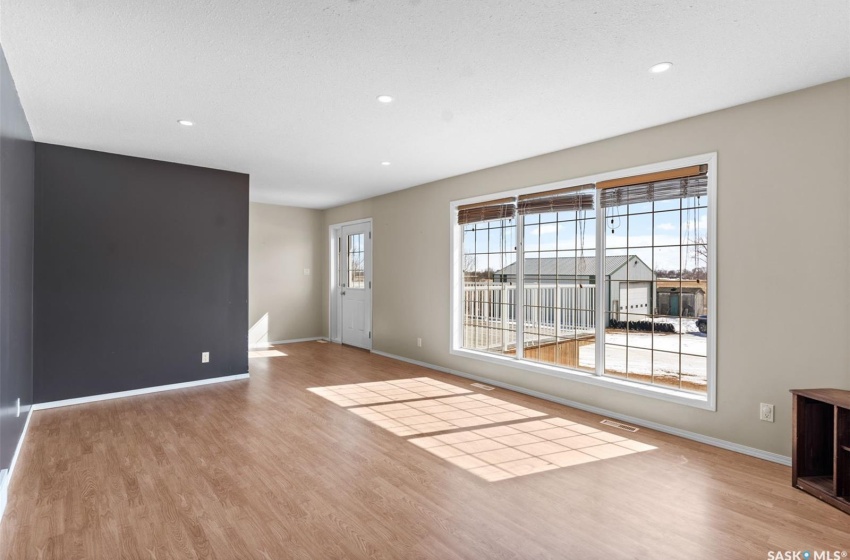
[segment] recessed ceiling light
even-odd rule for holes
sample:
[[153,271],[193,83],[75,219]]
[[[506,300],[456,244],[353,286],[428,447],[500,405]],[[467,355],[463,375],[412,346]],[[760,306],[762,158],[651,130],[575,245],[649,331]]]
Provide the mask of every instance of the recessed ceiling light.
[[380,163],[382,164],[380,165],[385,166],[390,166],[391,164],[392,163],[388,161],[384,161]]
[[393,97],[388,95],[379,95],[377,98],[378,101],[382,103],[390,103],[393,101]]
[[664,62],[653,65],[650,69],[650,72],[655,73],[661,73],[669,70],[674,65],[670,62]]
[[194,125],[194,122],[189,120],[182,119],[177,121],[180,125],[189,127]]

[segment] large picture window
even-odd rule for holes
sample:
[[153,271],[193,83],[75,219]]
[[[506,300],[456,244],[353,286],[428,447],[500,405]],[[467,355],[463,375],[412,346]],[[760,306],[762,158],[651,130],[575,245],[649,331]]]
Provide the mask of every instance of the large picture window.
[[578,183],[530,189],[489,200],[456,203],[451,206],[456,218],[454,352],[552,373],[713,408],[713,326],[712,305],[714,300],[712,202],[714,187],[714,155],[588,178]]

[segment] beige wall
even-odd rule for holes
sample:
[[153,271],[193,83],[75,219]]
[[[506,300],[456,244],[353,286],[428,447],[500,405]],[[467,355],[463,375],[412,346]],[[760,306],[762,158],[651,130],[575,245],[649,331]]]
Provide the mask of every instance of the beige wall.
[[[850,339],[850,220],[850,80],[844,80],[590,144],[416,187],[330,210],[325,213],[326,225],[372,216],[374,248],[374,349],[504,382],[678,428],[789,456],[791,416],[789,389],[799,387],[834,387],[850,389],[848,350]],[[718,274],[717,411],[713,412],[450,355],[449,203],[453,200],[715,151],[718,152],[717,243]],[[776,404],[776,423],[758,421],[759,402]],[[327,317],[327,298],[323,298],[323,318]],[[423,348],[416,346],[416,337],[423,337]]]
[[[322,290],[323,261],[327,259],[326,246],[321,242],[325,238],[322,211],[256,203],[251,203],[249,237],[249,325],[253,326],[249,334],[249,343],[259,342],[265,335],[267,341],[279,341],[322,336],[323,322],[318,313],[325,295]],[[304,269],[310,269],[310,275],[304,275]]]

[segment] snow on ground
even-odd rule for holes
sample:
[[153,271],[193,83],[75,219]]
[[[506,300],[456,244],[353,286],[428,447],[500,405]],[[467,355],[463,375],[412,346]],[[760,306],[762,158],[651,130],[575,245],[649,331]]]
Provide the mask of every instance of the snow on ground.
[[[681,367],[682,379],[699,384],[705,384],[707,377],[707,337],[697,331],[681,335],[676,333],[646,333],[618,331],[605,333],[606,370],[622,373],[629,373],[647,375],[669,375],[678,376]],[[580,347],[579,356],[579,366],[592,369],[595,361],[595,344]]]
[[[647,318],[647,319],[653,321],[658,324],[672,324],[677,333],[700,333],[696,325],[696,318],[661,317]],[[640,320],[644,320],[642,317]]]

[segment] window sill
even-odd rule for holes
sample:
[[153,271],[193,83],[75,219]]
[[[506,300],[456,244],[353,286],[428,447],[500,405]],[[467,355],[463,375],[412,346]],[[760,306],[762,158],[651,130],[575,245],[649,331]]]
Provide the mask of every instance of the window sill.
[[708,395],[704,396],[667,388],[647,385],[613,377],[599,376],[584,372],[518,360],[514,358],[465,349],[457,348],[451,348],[451,354],[458,356],[505,366],[558,378],[597,386],[697,408],[716,412],[716,406],[710,390]]

